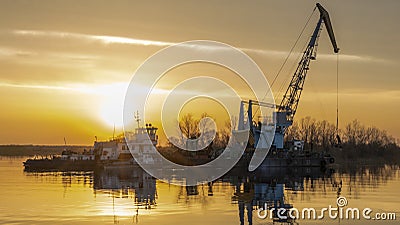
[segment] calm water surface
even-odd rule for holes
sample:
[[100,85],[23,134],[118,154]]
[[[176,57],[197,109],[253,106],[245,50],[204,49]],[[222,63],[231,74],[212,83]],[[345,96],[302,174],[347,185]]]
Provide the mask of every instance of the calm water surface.
[[399,224],[400,218],[399,208],[400,204],[400,177],[399,168],[395,166],[379,166],[322,172],[318,169],[307,168],[284,170],[262,170],[252,174],[243,173],[239,168],[216,182],[195,187],[182,187],[167,184],[152,178],[140,169],[103,171],[86,173],[78,172],[52,172],[40,173],[24,172],[22,164],[25,158],[0,157],[0,224],[7,224],[164,224],[208,224],[274,224],[282,224],[274,218],[259,219],[256,210],[265,205],[300,209],[309,208],[321,209],[330,205],[336,207],[336,200],[339,196],[347,198],[348,205],[344,207],[372,208],[372,217],[377,213],[396,213],[396,220],[362,220],[330,219],[327,213],[322,220],[299,219],[291,223],[298,224]]

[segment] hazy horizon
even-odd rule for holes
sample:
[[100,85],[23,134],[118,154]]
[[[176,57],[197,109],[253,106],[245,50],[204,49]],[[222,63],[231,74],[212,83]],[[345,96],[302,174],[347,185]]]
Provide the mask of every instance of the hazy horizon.
[[[271,83],[317,2],[311,0],[297,1],[288,1],[256,1],[242,4],[238,1],[221,1],[205,4],[183,1],[153,3],[126,1],[86,1],[73,4],[69,2],[44,0],[39,2],[29,1],[2,1],[0,11],[0,101],[2,108],[0,115],[1,128],[0,135],[0,144],[35,144],[62,145],[64,136],[70,145],[91,145],[96,135],[100,141],[112,137],[114,124],[118,133],[122,132],[122,109],[125,91],[134,71],[149,57],[159,50],[172,44],[190,40],[213,40],[223,42],[241,49],[257,63]],[[397,10],[400,6],[400,1],[371,1],[352,0],[348,1],[318,1],[329,11],[340,52],[339,61],[340,124],[342,129],[346,123],[356,119],[367,126],[374,126],[387,131],[396,138],[400,139],[400,125],[395,117],[400,114],[400,79],[399,48],[400,32],[396,22],[400,20]],[[295,120],[309,115],[318,120],[336,121],[336,58],[325,30],[323,30],[319,42],[317,60],[312,62]],[[192,65],[187,67],[177,68],[157,86],[161,96],[178,82],[188,76],[195,74],[211,74],[231,79],[229,71],[214,66]],[[316,11],[288,62],[272,89],[278,104],[298,61],[298,57],[318,19]],[[204,105],[199,107],[193,106],[193,113],[198,116],[203,110]],[[154,121],[154,125],[160,125],[159,121]]]

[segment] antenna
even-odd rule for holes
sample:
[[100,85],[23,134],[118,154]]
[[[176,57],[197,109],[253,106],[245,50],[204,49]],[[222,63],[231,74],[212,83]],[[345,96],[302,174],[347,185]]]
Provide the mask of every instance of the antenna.
[[113,141],[115,138],[115,124],[114,122],[113,133]]
[[140,128],[140,122],[141,120],[139,115],[139,111],[136,111],[134,115],[135,121],[136,121],[138,126],[136,127]]

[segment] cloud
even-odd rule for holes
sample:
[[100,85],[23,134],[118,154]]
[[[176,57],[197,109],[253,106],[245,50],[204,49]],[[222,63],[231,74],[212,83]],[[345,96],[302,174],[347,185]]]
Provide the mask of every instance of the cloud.
[[148,40],[131,38],[127,37],[114,36],[100,35],[93,35],[78,33],[51,31],[27,30],[26,30],[14,30],[12,33],[16,35],[44,37],[63,38],[78,39],[90,41],[98,41],[104,44],[126,44],[135,45],[152,46],[156,46],[165,47],[171,45],[175,43]]
[[0,57],[15,57],[26,56],[30,56],[35,55],[35,53],[30,51],[28,51],[17,49],[12,48],[0,47]]
[[[99,42],[103,44],[120,44],[133,45],[146,46],[167,47],[178,43],[174,42],[169,42],[153,40],[138,39],[129,37],[116,36],[104,35],[94,35],[78,33],[68,32],[55,31],[35,30],[13,30],[12,34],[16,35],[25,36],[43,37],[60,38],[65,38],[83,40],[88,41]],[[374,57],[366,55],[362,55],[340,54],[340,60],[343,61],[359,62],[368,63],[374,62],[377,63],[391,63],[390,60]],[[266,49],[262,49],[246,48],[242,47],[237,49],[239,49],[245,52],[250,53],[261,55],[267,57],[277,57],[282,58],[286,57],[290,53],[287,51],[272,50]],[[336,55],[332,54],[323,54],[319,53],[316,57],[326,60],[336,60]],[[215,48],[215,46],[201,46],[204,48],[201,50],[225,50],[222,48]],[[291,56],[301,54],[301,52],[293,52]],[[199,46],[188,46],[195,48]],[[2,53],[0,50],[0,56]]]
[[19,88],[39,89],[53,90],[62,91],[77,91],[81,92],[92,93],[92,89],[90,89],[79,87],[73,87],[66,85],[61,86],[53,85],[46,85],[28,84],[22,84],[4,83],[0,83],[0,87]]
[[115,82],[104,84],[99,84],[77,83],[63,83],[62,85],[54,84],[44,85],[38,84],[18,83],[14,83],[0,82],[0,87],[12,88],[33,89],[53,90],[56,91],[78,92],[80,93],[93,95],[104,96],[112,96],[116,94],[120,94],[120,95],[125,93],[128,87],[129,83],[125,82]]
[[[378,63],[393,63],[393,61],[381,58],[374,57],[366,55],[359,55],[343,54],[339,54],[339,60],[342,61],[356,62],[369,63],[373,62]],[[269,57],[278,57],[282,58],[286,57],[290,53],[286,51],[270,50],[255,49],[245,48],[240,49],[247,52],[251,52],[256,54],[263,55]],[[319,57],[319,59],[335,61],[337,60],[337,56],[334,54],[317,53],[317,60]],[[296,55],[303,54],[302,52],[292,52],[291,55],[292,56]]]
[[[393,61],[385,59],[379,58],[374,57],[365,55],[354,55],[344,54],[340,54],[339,56],[339,60],[342,61],[358,62],[371,63],[393,63]],[[317,54],[317,57],[328,60],[336,60],[336,57],[338,56],[331,54]]]

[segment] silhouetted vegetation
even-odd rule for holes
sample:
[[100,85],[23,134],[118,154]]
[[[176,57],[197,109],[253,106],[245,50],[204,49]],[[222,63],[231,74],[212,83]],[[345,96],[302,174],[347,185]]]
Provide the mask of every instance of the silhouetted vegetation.
[[[174,139],[174,142],[185,144],[186,143],[182,143],[187,139],[198,139],[198,145],[202,145],[205,141],[211,138],[214,132],[211,120],[204,119],[206,118],[210,118],[215,121],[215,119],[210,115],[206,113],[201,114],[200,118],[196,118],[191,114],[189,113],[183,116],[182,116],[179,122],[179,126],[183,136],[179,137],[170,137]],[[217,149],[225,148],[229,140],[230,136],[231,125],[231,121],[226,121],[223,127],[218,130],[216,126],[215,135],[214,137],[210,147]],[[168,144],[171,148],[174,145],[169,141]]]
[[[230,131],[231,123],[230,121],[226,121],[223,127],[215,130],[211,120],[207,120],[208,117],[215,121],[215,118],[206,113],[201,114],[200,118],[195,118],[191,113],[183,115],[180,119],[179,124],[182,136],[178,137],[169,137],[174,140],[168,140],[168,147],[159,147],[158,150],[163,156],[172,161],[184,165],[194,165],[206,163],[212,160],[212,157],[217,155],[219,150],[224,149],[228,142],[230,137]],[[192,145],[194,144],[199,146],[208,146],[198,151],[187,151],[177,147],[172,143],[178,143],[182,146]],[[212,138],[212,141],[210,145],[205,144]],[[193,139],[193,142],[189,141]],[[213,136],[215,131],[215,136]]]
[[89,149],[93,147],[91,146],[60,146],[28,145],[0,145],[0,155],[5,156],[36,156],[34,155],[41,157],[39,156],[60,155],[63,150],[68,149],[77,152],[83,152],[84,149]]
[[[368,163],[400,163],[400,148],[396,142],[395,138],[390,135],[385,131],[372,126],[369,127],[364,125],[356,119],[337,131],[335,125],[325,120],[321,121],[308,117],[297,119],[294,123],[287,131],[285,138],[287,140],[303,140],[305,143],[305,149],[313,151],[326,151],[333,155],[338,163],[355,162],[353,161]],[[219,127],[211,144],[202,150],[194,152],[190,152],[177,148],[170,143],[168,147],[159,148],[159,152],[170,159],[174,158],[182,164],[191,164],[191,158],[204,158],[204,161],[209,161],[214,156],[219,154],[221,149],[224,149],[229,140],[231,127],[235,121],[226,121],[223,127]],[[172,137],[184,144],[185,136],[189,139],[197,139],[199,145],[213,134],[210,120],[201,120],[207,117],[212,118],[209,114],[204,113],[197,119],[191,114],[182,116],[179,124],[183,137]],[[9,156],[24,156],[60,154],[66,146],[45,146],[23,145],[4,145],[0,147],[0,155]],[[67,148],[78,152],[91,148],[88,146],[67,146]],[[339,143],[337,137],[338,133],[342,142]]]
[[[343,129],[336,130],[336,126],[325,120],[319,121],[310,117],[306,117],[296,120],[293,124],[287,131],[285,138],[287,142],[294,139],[305,141],[305,150],[318,151],[325,151],[335,156],[337,162],[343,164],[356,161],[359,163],[400,163],[400,147],[397,145],[396,140],[385,131],[372,126],[368,127],[355,120],[345,125]],[[209,132],[209,124],[202,123],[200,120],[206,117],[212,117],[204,112],[199,119],[195,119],[191,113],[183,116],[179,124],[183,135],[192,139],[199,138],[202,131]],[[192,154],[197,157],[200,155],[209,156],[213,154],[217,149],[223,149],[229,141],[230,133],[231,121],[226,121],[225,126],[217,131],[212,145],[205,149]],[[184,154],[182,151],[176,150],[177,152]],[[185,154],[190,158],[192,156]],[[203,138],[208,136],[206,134]],[[199,141],[202,141],[200,137]]]
[[[400,160],[400,148],[397,144],[395,138],[390,135],[384,130],[379,129],[373,126],[369,127],[362,124],[357,120],[355,120],[346,125],[343,129],[336,130],[336,126],[325,120],[319,121],[309,117],[307,117],[296,121],[288,130],[286,137],[287,140],[297,139],[305,141],[305,148],[311,149],[315,151],[328,151],[334,155],[339,162],[356,160],[360,159],[367,163],[382,161],[392,163],[398,163]],[[340,135],[341,143],[339,143],[336,135]]]
[[[285,137],[286,141],[295,140],[303,140],[305,144],[305,149],[316,152],[321,151],[328,152],[336,158],[336,162],[343,164],[356,162],[369,164],[372,163],[400,163],[400,147],[397,145],[396,140],[385,131],[372,126],[368,127],[355,120],[348,124],[342,129],[337,130],[335,125],[325,120],[319,121],[310,117],[306,117],[296,120],[293,124],[287,131]],[[162,154],[171,159],[180,156],[179,161],[184,164],[190,164],[191,159],[202,157],[208,162],[213,154],[218,154],[219,150],[225,148],[229,140],[230,136],[231,121],[226,121],[224,127],[218,129],[211,145],[204,149],[196,152],[189,152],[176,148],[171,142],[168,147],[161,150]],[[210,136],[210,123],[201,119],[208,117],[213,118],[204,112],[198,120],[191,114],[184,115],[179,122],[179,125],[183,135],[182,137],[172,137],[184,144],[185,139],[197,139],[198,144]]]

